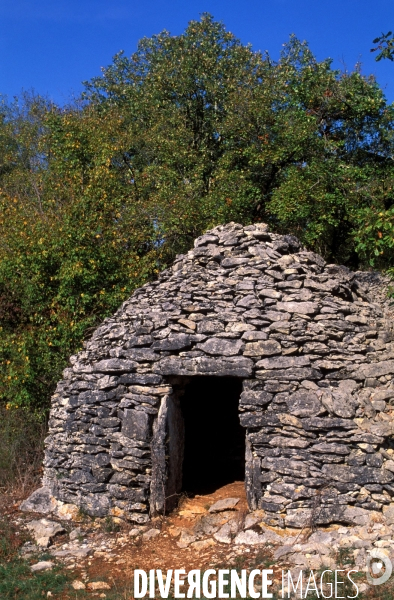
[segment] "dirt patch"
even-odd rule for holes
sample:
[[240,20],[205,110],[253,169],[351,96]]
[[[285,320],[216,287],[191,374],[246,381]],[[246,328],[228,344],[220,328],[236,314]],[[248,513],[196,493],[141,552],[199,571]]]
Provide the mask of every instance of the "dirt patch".
[[[192,546],[180,549],[177,545],[181,532],[185,530],[192,530],[201,517],[209,514],[209,508],[219,500],[230,498],[240,498],[233,515],[242,518],[247,512],[247,505],[244,482],[236,482],[219,488],[213,493],[182,498],[179,508],[170,515],[166,517],[156,519],[150,523],[149,528],[156,528],[160,530],[160,535],[149,541],[144,541],[142,536],[132,539],[123,531],[111,536],[103,536],[100,541],[95,534],[91,534],[104,546],[111,538],[116,544],[116,549],[109,551],[105,549],[96,551],[93,557],[87,559],[84,565],[84,570],[90,579],[95,579],[104,575],[115,580],[122,587],[129,585],[134,569],[141,569],[147,571],[151,569],[160,569],[164,571],[171,569],[183,569],[187,571],[194,569],[205,569],[236,562],[240,564],[244,562],[242,557],[243,551],[216,542],[199,551]],[[258,555],[259,549],[246,549],[247,559],[252,559]]]
[[[83,582],[85,589],[64,592],[56,597],[62,600],[74,599],[80,597],[106,594],[107,598],[131,598],[134,569],[160,569],[165,572],[171,569],[183,569],[187,572],[193,569],[224,568],[234,567],[245,568],[251,564],[261,568],[269,562],[269,551],[264,551],[260,548],[242,548],[219,543],[210,536],[196,537],[198,547],[191,545],[185,548],[177,547],[183,531],[193,532],[196,525],[204,517],[212,517],[209,508],[220,500],[231,498],[239,499],[233,510],[213,515],[214,519],[225,521],[229,517],[243,521],[247,512],[247,502],[243,482],[235,482],[219,488],[212,493],[190,497],[183,496],[179,503],[179,507],[167,516],[155,519],[143,528],[139,528],[138,535],[134,535],[133,526],[129,524],[119,524],[117,532],[108,532],[108,523],[104,520],[93,520],[85,517],[80,523],[64,522],[67,533],[56,537],[52,546],[46,552],[64,551],[71,546],[69,532],[78,526],[81,530],[78,541],[80,548],[89,547],[90,554],[84,558],[69,556],[55,559],[71,577],[71,581]],[[40,515],[25,514],[18,511],[15,504],[9,496],[6,503],[4,497],[2,509],[7,515],[15,530],[20,532],[20,538],[24,543],[28,536],[25,525],[32,517],[40,519]],[[111,591],[89,592],[86,584],[94,581],[106,581],[111,587]],[[156,528],[160,533],[148,541],[143,534]],[[37,559],[32,556],[31,562]]]
[[[260,510],[249,514],[243,482],[235,482],[219,488],[211,493],[182,497],[178,508],[167,516],[155,519],[146,525],[139,527],[124,523],[80,516],[79,522],[62,522],[67,532],[56,537],[47,552],[69,578],[62,592],[53,592],[51,597],[61,600],[73,600],[95,596],[112,600],[131,600],[133,596],[133,570],[140,569],[146,571],[160,569],[165,575],[168,570],[180,569],[186,572],[196,569],[203,571],[210,569],[272,569],[274,586],[281,588],[282,569],[291,569],[297,579],[297,568],[319,570],[322,566],[320,551],[328,553],[323,559],[332,561],[331,568],[348,570],[360,565],[359,582],[365,582],[364,563],[355,565],[352,548],[343,547],[337,555],[331,553],[330,543],[324,536],[333,536],[337,545],[353,532],[344,527],[335,526],[314,532],[315,539],[298,530],[282,530],[269,527],[261,522]],[[19,512],[9,498],[7,506],[3,506],[13,527],[12,542],[19,546],[31,565],[38,557],[20,542],[26,539],[26,523],[39,516]],[[388,539],[384,524],[371,522],[365,533],[372,539]],[[239,500],[225,503],[228,507],[218,512],[209,511],[219,502],[228,499]],[[231,536],[224,543],[217,537],[226,527]],[[365,592],[360,598],[375,598],[373,589],[367,590],[364,583]],[[293,558],[288,562],[287,549],[294,544]],[[380,600],[392,598],[391,589],[386,598],[382,587]],[[311,556],[314,550],[311,544],[317,544],[319,552]],[[250,540],[257,536],[260,541],[255,545]],[[239,536],[249,537],[249,541],[239,541]],[[388,548],[388,542],[384,541],[383,546]],[[355,552],[364,552],[363,547]]]

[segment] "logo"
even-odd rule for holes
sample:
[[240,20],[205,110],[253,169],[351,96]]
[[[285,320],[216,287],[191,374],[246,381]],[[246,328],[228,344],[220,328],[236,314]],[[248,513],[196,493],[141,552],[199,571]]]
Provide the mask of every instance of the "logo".
[[372,550],[369,555],[367,562],[367,580],[370,585],[379,585],[383,584],[388,581],[392,573],[393,568],[390,559],[382,552],[378,550]]

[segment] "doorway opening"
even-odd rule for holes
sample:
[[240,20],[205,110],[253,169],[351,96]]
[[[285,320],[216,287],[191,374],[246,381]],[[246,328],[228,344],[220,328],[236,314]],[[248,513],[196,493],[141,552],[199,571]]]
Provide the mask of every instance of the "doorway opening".
[[195,494],[211,493],[221,486],[238,481],[245,481],[245,431],[239,421],[239,400],[242,389],[242,382],[239,378],[225,377],[195,376],[187,383],[180,399],[180,407],[184,424],[184,453],[182,471],[182,490],[188,493]]

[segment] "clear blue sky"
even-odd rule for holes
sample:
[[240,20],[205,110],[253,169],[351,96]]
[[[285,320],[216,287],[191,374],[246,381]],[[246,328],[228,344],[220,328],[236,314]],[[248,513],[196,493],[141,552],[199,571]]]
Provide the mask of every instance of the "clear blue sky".
[[11,97],[23,90],[33,89],[62,104],[82,89],[81,82],[99,74],[101,67],[109,64],[114,54],[122,49],[129,55],[135,50],[138,40],[166,29],[173,34],[181,34],[190,19],[198,19],[201,12],[209,12],[245,43],[250,42],[255,50],[267,50],[275,60],[278,56],[281,46],[291,33],[307,40],[318,59],[333,58],[335,67],[344,66],[350,70],[360,59],[364,73],[374,73],[390,101],[394,101],[394,63],[387,61],[376,63],[370,51],[372,40],[380,34],[394,28],[394,0],[240,0],[236,2],[232,0],[74,0],[0,0],[0,93]]

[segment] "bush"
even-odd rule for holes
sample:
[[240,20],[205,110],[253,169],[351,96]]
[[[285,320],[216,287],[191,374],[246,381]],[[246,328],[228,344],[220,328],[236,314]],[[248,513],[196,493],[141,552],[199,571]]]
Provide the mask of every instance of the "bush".
[[45,431],[45,424],[37,420],[25,410],[8,410],[0,405],[0,491],[6,492],[13,491],[18,497],[23,498],[35,487],[37,487],[41,473],[42,456]]

